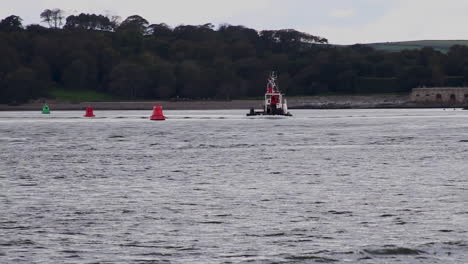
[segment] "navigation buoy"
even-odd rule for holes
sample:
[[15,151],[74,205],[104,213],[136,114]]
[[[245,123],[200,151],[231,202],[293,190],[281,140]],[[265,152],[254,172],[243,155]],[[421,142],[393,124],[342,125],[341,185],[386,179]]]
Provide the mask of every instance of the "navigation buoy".
[[42,114],[50,114],[50,109],[48,105],[46,104],[44,104],[42,110]]
[[86,108],[86,112],[84,116],[85,117],[95,117],[94,112],[93,114],[94,109],[90,107],[88,107]]
[[153,113],[150,119],[151,120],[158,121],[162,121],[166,119],[164,115],[163,114],[163,110],[161,106],[159,105],[158,105],[153,108]]

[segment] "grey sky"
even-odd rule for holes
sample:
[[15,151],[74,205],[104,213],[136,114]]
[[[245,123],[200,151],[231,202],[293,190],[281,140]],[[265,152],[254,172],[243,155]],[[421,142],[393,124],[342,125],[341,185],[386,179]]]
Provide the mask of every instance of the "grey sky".
[[260,30],[268,29],[292,28],[328,38],[331,43],[344,44],[408,40],[431,39],[468,39],[468,14],[468,0],[308,0],[131,0],[14,0],[0,0],[0,19],[12,14],[18,15],[23,18],[25,24],[40,23],[39,14],[46,8],[60,8],[66,11],[67,15],[78,14],[82,12],[114,15],[118,15],[123,18],[136,14],[143,16],[151,23],[166,23],[172,26],[176,26],[180,24],[199,24],[212,23],[216,25],[223,23],[242,25]]

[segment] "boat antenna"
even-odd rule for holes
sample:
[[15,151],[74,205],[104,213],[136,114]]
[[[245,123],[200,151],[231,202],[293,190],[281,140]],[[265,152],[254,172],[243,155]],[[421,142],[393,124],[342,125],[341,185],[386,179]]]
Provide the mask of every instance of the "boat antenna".
[[268,87],[270,87],[274,90],[272,91],[278,92],[280,91],[279,86],[277,82],[278,77],[275,71],[271,71],[268,82]]

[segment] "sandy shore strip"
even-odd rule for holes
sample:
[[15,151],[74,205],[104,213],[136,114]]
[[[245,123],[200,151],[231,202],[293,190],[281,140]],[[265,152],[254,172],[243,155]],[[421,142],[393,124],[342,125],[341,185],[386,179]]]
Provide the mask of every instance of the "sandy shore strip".
[[[77,103],[63,102],[59,102],[52,100],[42,100],[38,102],[17,105],[10,105],[0,104],[0,111],[36,111],[41,110],[44,102],[48,104],[52,110],[83,110],[87,107],[92,107],[97,110],[151,110],[154,106],[158,104],[162,105],[165,110],[219,110],[242,109],[248,110],[253,107],[257,109],[261,109],[263,102],[262,100],[243,100],[221,101],[195,101],[190,100],[184,101],[147,101],[125,102],[81,102]],[[454,106],[427,104],[419,104],[410,102],[409,95],[370,95],[366,96],[318,96],[296,97],[287,97],[289,109],[358,109],[381,108],[418,108],[441,107],[452,107]]]

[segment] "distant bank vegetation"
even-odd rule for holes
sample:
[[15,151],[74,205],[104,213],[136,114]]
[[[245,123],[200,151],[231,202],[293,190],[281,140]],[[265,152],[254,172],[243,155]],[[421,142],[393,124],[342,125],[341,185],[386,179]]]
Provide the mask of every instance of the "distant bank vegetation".
[[0,103],[21,103],[32,99],[60,97],[73,101],[91,97],[102,98],[118,98],[124,100],[155,99],[230,99],[258,97],[264,93],[266,76],[271,69],[279,72],[281,88],[289,95],[388,93],[408,92],[411,88],[421,86],[462,86],[468,82],[468,47],[461,45],[452,46],[446,53],[429,47],[395,52],[385,52],[365,45],[341,46],[328,45],[327,39],[290,29],[257,31],[243,26],[223,25],[216,27],[211,24],[199,25],[182,25],[172,28],[165,24],[151,24],[145,19],[137,15],[131,16],[120,22],[120,18],[91,14],[82,14],[65,17],[60,9],[42,11],[40,16],[47,27],[39,25],[23,25],[20,17],[13,15],[0,20]]
[[385,51],[396,52],[409,49],[420,49],[426,47],[431,47],[437,50],[445,53],[449,51],[451,47],[457,45],[461,45],[468,46],[468,40],[421,40],[417,41],[392,42],[378,43],[365,44],[375,49]]

